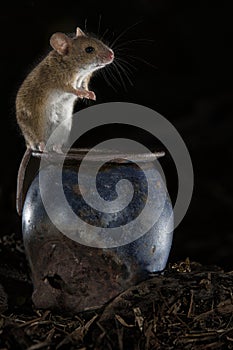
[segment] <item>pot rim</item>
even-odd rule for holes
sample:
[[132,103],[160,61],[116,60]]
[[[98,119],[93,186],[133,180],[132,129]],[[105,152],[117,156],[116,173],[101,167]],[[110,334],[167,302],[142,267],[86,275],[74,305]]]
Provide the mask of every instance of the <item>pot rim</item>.
[[[142,162],[152,162],[161,157],[165,155],[165,151],[155,151],[146,153],[122,153],[115,150],[108,149],[102,150],[104,149],[98,150],[96,147],[92,150],[95,154],[95,156],[89,155],[87,161],[93,162],[98,161],[102,161],[100,162],[106,161],[112,163],[119,163]],[[32,154],[33,157],[39,158],[49,162],[55,162],[68,161],[72,160],[81,161],[84,157],[91,149],[89,148],[71,148],[67,153],[45,152],[33,151]],[[109,155],[113,156],[113,159],[109,160]]]

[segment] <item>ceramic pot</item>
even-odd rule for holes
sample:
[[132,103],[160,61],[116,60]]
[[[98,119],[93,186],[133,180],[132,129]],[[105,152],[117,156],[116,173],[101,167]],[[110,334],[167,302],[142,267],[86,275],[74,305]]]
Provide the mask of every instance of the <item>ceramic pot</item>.
[[[122,210],[109,210],[105,212],[98,211],[85,202],[81,193],[89,190],[89,181],[93,180],[89,171],[85,174],[87,186],[81,192],[78,185],[77,176],[81,160],[86,151],[82,149],[73,149],[65,156],[61,154],[50,155],[41,169],[39,166],[41,153],[27,154],[27,161],[23,160],[20,170],[18,186],[18,210],[22,212],[22,227],[25,250],[31,269],[34,289],[32,299],[37,308],[55,309],[74,313],[88,309],[99,307],[103,305],[122,291],[146,278],[149,274],[165,269],[172,242],[172,205],[161,176],[156,167],[154,162],[162,154],[131,155],[131,159],[143,164],[143,170],[132,161],[124,160],[124,155],[119,155],[118,159],[106,163],[99,170],[96,182],[100,196],[108,203],[111,209],[111,204],[117,196],[116,185],[121,179],[127,179],[133,187],[134,193],[132,199],[127,207]],[[44,205],[41,194],[39,175],[43,174],[43,189],[47,194],[47,198],[51,198],[51,204],[56,212],[58,217],[62,218],[63,227],[69,228],[71,224],[70,217],[64,211],[64,206],[56,195],[56,177],[62,160],[63,163],[63,190],[68,203],[76,215],[93,227],[107,228],[122,227],[137,218],[145,207],[145,202],[148,197],[148,179],[153,183],[151,195],[154,211],[150,210],[141,225],[156,215],[156,210],[160,210],[159,218],[147,232],[129,243],[117,246],[104,247],[98,247],[98,236],[93,240],[89,240],[87,245],[80,243],[78,239],[70,239],[81,235],[79,226],[75,226],[69,237],[61,232],[51,220]],[[97,159],[104,160],[105,154],[97,152],[96,157],[90,160],[90,169]],[[81,232],[84,238],[88,237],[89,232]],[[134,232],[137,238],[137,227]]]

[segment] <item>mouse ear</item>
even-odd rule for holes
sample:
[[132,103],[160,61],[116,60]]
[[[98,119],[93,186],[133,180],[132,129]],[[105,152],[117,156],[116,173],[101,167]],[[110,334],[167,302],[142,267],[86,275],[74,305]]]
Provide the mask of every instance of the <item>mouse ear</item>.
[[70,43],[70,39],[63,33],[54,33],[50,39],[50,44],[54,50],[58,52],[60,55],[64,55],[68,53],[69,45]]
[[84,32],[78,27],[76,29],[76,37],[82,36],[86,36]]

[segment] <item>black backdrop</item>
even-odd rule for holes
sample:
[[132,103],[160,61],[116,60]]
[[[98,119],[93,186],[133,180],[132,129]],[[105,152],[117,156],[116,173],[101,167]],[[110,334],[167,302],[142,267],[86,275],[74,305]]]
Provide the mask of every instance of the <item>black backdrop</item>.
[[[233,121],[233,27],[231,1],[214,3],[207,1],[139,0],[114,2],[99,0],[67,1],[60,4],[56,1],[22,1],[15,5],[9,2],[0,14],[1,38],[0,42],[1,98],[1,137],[0,208],[1,216],[0,221],[1,235],[16,232],[19,236],[21,231],[20,221],[15,210],[16,175],[25,148],[23,139],[20,135],[15,120],[15,95],[24,77],[49,50],[49,38],[54,31],[73,32],[77,26],[86,27],[89,32],[104,34],[107,41],[111,41],[127,28],[132,26],[119,40],[119,44],[125,43],[126,51],[121,53],[130,64],[132,86],[123,74],[125,88],[120,78],[114,73],[118,81],[114,83],[113,77],[109,79],[115,90],[99,74],[92,82],[92,88],[97,94],[97,103],[113,101],[126,101],[140,104],[153,108],[173,123],[183,138],[190,152],[194,166],[195,186],[192,203],[184,220],[175,231],[171,260],[182,259],[188,256],[203,263],[218,264],[227,269],[232,267],[233,236],[232,232],[233,188],[232,184],[233,152],[231,144]],[[168,185],[173,201],[177,185],[174,167],[167,154],[167,160],[163,160],[168,179]],[[137,131],[124,128],[115,129],[116,136],[139,135]],[[98,132],[109,135],[109,128],[92,134],[85,142],[98,140]],[[84,108],[90,104],[81,102],[76,108]],[[147,139],[149,135],[140,135]]]

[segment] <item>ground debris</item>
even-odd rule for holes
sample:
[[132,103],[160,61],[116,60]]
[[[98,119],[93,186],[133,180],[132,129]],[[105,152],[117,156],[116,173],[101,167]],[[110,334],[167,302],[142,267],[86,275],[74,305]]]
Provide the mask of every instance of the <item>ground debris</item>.
[[149,279],[127,290],[119,295],[107,305],[101,309],[91,310],[72,316],[57,314],[48,310],[35,310],[32,304],[24,310],[22,306],[3,313],[0,318],[0,349],[23,349],[32,350],[43,349],[50,350],[79,349],[83,350],[94,349],[125,349],[129,350],[152,349],[188,349],[192,350],[223,349],[233,349],[233,273],[224,271],[217,267],[208,267],[187,261],[170,265],[163,275],[151,275]]

